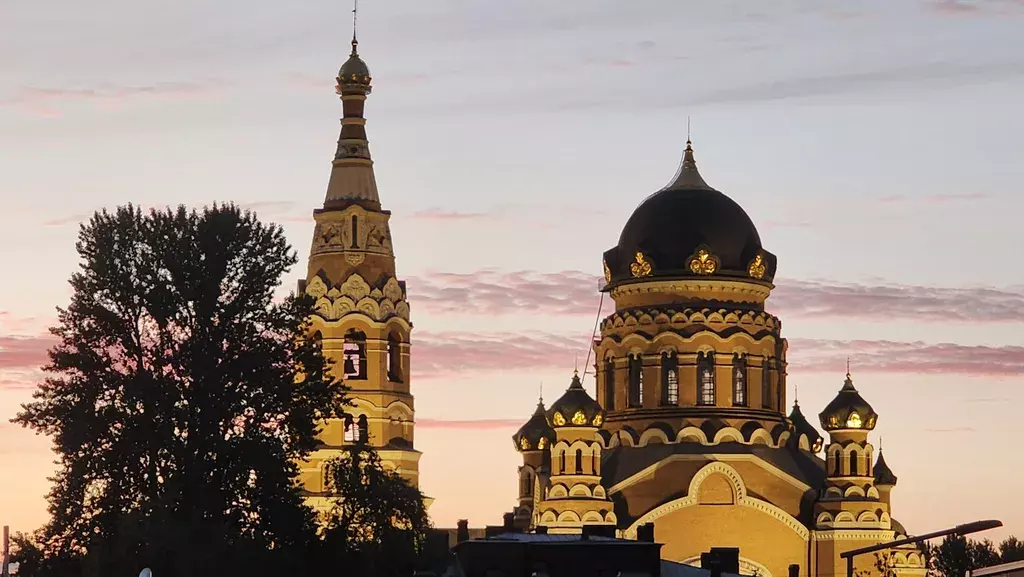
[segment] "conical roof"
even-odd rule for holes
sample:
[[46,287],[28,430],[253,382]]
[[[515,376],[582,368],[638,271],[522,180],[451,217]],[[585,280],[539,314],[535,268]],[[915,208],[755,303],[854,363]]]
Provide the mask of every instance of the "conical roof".
[[803,415],[798,403],[795,401],[789,417],[794,427],[794,438],[798,444],[801,435],[807,436],[808,445],[813,453],[820,451],[823,438],[817,430]]
[[874,466],[874,477],[875,485],[882,486],[895,486],[897,483],[897,478],[885,461],[883,453],[880,448],[878,458]]

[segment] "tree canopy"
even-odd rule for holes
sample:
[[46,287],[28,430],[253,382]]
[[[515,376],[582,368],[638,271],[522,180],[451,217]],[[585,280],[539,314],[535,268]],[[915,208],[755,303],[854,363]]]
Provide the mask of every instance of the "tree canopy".
[[947,577],[964,577],[967,571],[1020,560],[1024,560],[1024,544],[1012,535],[1000,543],[998,549],[989,539],[973,540],[963,536],[952,535],[943,539],[940,544],[929,547],[929,570],[932,575]]
[[97,213],[80,230],[77,246],[82,266],[69,280],[74,294],[52,331],[58,342],[49,352],[46,379],[13,421],[52,437],[59,464],[48,499],[51,520],[37,538],[40,554],[52,563],[77,563],[83,575],[136,574],[142,567],[159,565],[159,577],[209,575],[217,573],[280,574],[287,551],[305,548],[315,526],[296,483],[297,462],[315,448],[319,420],[341,414],[345,388],[331,377],[318,343],[307,337],[306,317],[311,303],[301,296],[274,300],[283,275],[297,260],[279,226],[261,223],[254,215],[229,204],[192,212],[183,207],[145,213],[131,205]]

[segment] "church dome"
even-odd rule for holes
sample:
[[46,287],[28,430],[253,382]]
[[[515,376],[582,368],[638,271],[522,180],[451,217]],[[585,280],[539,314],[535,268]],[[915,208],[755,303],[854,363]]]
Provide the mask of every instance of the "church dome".
[[543,402],[540,401],[531,417],[513,436],[513,440],[518,451],[541,450],[547,449],[555,439],[555,432],[548,423]]
[[726,195],[709,186],[698,173],[691,144],[687,142],[682,165],[673,181],[666,187],[645,199],[634,211],[622,230],[617,246],[604,254],[605,280],[610,285],[640,280],[661,279],[725,277],[771,283],[776,271],[776,257],[762,247],[757,229],[742,207]]
[[590,397],[583,386],[577,370],[568,389],[558,400],[553,403],[547,414],[548,421],[556,428],[565,426],[572,427],[582,427],[586,426],[599,427],[603,424],[604,412],[599,403]]
[[822,448],[823,438],[813,425],[809,422],[803,414],[797,402],[795,402],[789,417],[794,427],[794,439],[799,443],[800,436],[806,436],[808,444],[808,448],[814,453],[818,453]]
[[854,386],[851,376],[847,373],[845,382],[837,395],[819,415],[821,424],[826,431],[842,429],[860,429],[871,430],[875,427],[877,415],[871,406],[861,396]]
[[368,86],[371,80],[370,72],[367,65],[359,56],[357,50],[358,43],[354,38],[352,41],[352,50],[348,59],[342,66],[339,71],[337,80],[340,84],[356,84]]

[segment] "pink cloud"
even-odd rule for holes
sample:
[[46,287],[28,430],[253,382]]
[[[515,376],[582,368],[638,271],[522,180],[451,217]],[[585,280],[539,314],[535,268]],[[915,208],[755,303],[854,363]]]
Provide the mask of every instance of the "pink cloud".
[[60,116],[59,105],[70,101],[89,102],[106,109],[116,108],[118,104],[128,100],[143,97],[189,99],[207,96],[218,88],[217,83],[162,82],[149,85],[122,86],[104,85],[96,87],[78,88],[55,88],[23,87],[19,89],[10,97],[0,101],[0,105],[16,106],[36,115],[50,118]]
[[487,213],[449,211],[437,209],[426,209],[412,213],[412,218],[423,220],[444,221],[479,220],[489,217]]
[[34,370],[49,362],[47,350],[56,343],[54,338],[47,336],[6,336],[0,335],[0,371],[6,371],[11,370],[15,371]]
[[416,418],[416,426],[420,428],[435,429],[485,430],[506,429],[516,429],[523,424],[523,419],[490,419],[468,420],[456,420],[421,418]]
[[[1018,323],[1024,321],[1024,288],[994,288],[988,287],[954,288],[890,284],[864,284],[779,279],[767,306],[770,310],[780,315],[822,318],[909,319],[920,321],[954,321],[980,323],[1005,322]],[[597,288],[600,277],[580,271],[544,273],[526,271],[510,272],[484,270],[468,274],[437,273],[408,279],[410,299],[432,312],[501,315],[538,313],[560,315],[595,315],[599,299]],[[606,299],[604,312],[610,312],[610,302]]]

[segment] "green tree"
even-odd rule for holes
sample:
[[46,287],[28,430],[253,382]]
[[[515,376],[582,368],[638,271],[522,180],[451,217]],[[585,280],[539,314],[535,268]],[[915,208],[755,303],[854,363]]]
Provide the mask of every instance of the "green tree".
[[1024,542],[1020,541],[1016,537],[1011,535],[999,544],[1000,561],[1004,563],[1008,563],[1018,561],[1024,561]]
[[383,468],[378,453],[368,445],[358,445],[344,455],[327,462],[325,479],[327,490],[336,500],[323,519],[323,544],[325,552],[335,560],[320,561],[324,565],[336,565],[343,561],[347,567],[359,567],[358,575],[394,576],[411,574],[420,562],[420,556],[430,525],[421,492],[398,474]]
[[274,297],[283,275],[297,260],[280,227],[261,223],[254,215],[229,204],[192,212],[182,207],[146,213],[131,205],[97,213],[81,228],[76,246],[82,266],[71,278],[72,296],[68,308],[59,310],[59,324],[51,330],[58,342],[49,352],[48,376],[13,421],[52,437],[60,465],[48,497],[51,520],[39,537],[45,559],[80,560],[84,575],[133,575],[148,565],[161,577],[225,574],[289,574],[296,568],[315,533],[312,512],[302,504],[295,463],[316,447],[317,421],[339,415],[345,402],[343,386],[330,377],[319,345],[307,335],[308,298],[292,296],[278,303]]
[[964,577],[967,571],[1000,563],[999,556],[990,540],[975,541],[959,535],[951,535],[944,538],[939,545],[930,547],[928,551],[930,573],[934,575],[945,577]]

